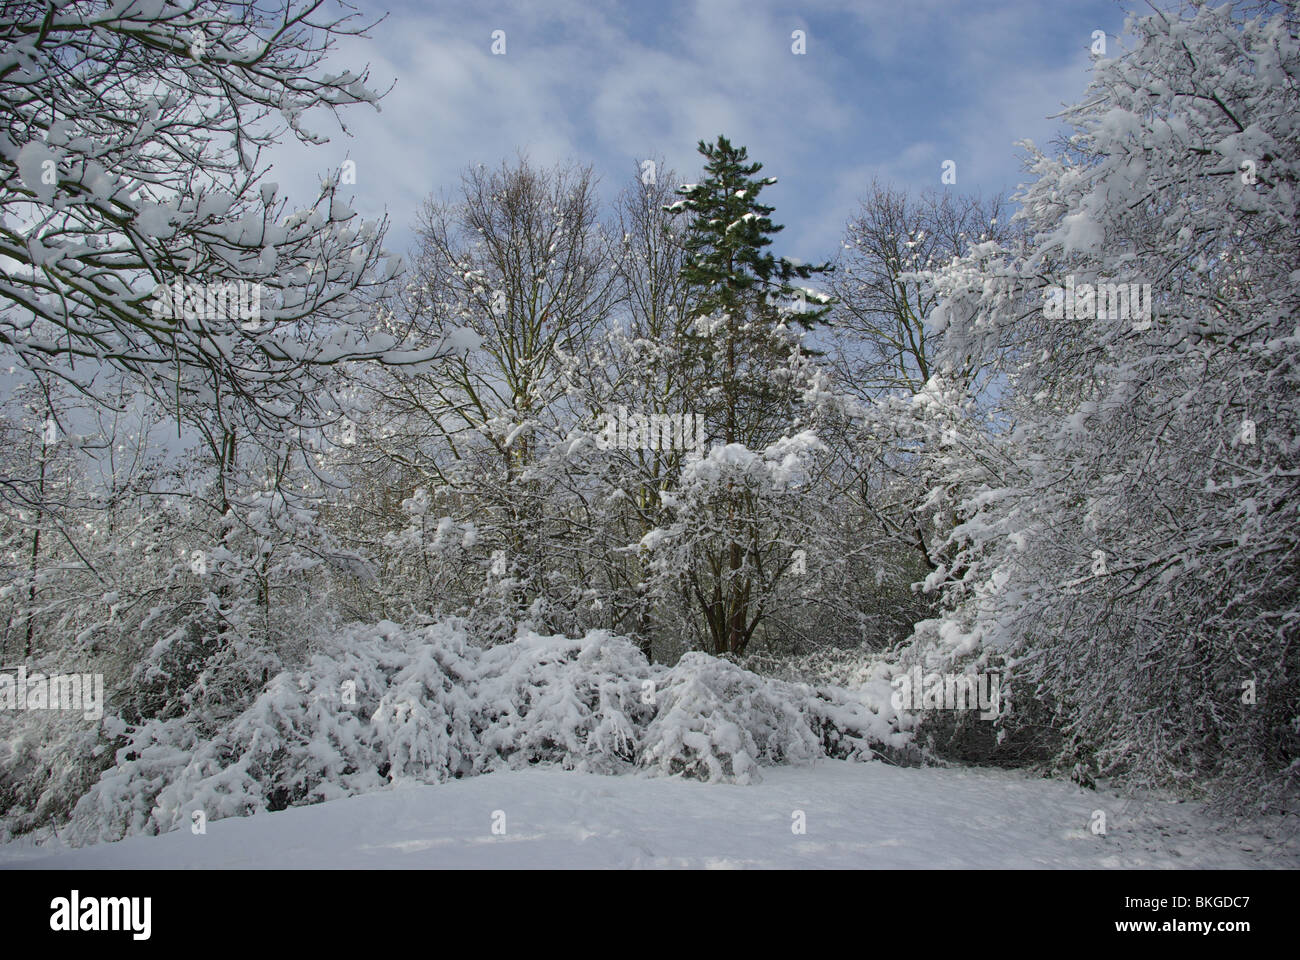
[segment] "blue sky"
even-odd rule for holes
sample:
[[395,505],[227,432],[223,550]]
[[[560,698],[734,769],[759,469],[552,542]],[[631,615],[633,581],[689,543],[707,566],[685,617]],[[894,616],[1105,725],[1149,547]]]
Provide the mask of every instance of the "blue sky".
[[[460,171],[472,163],[495,164],[521,150],[541,165],[570,160],[592,165],[611,198],[638,173],[638,160],[661,155],[688,180],[699,171],[695,142],[724,132],[781,181],[763,194],[785,226],[775,251],[810,261],[835,255],[844,222],[874,177],[900,187],[1009,193],[1023,177],[1015,141],[1026,137],[1045,145],[1061,128],[1049,115],[1082,98],[1089,74],[1093,30],[1106,31],[1109,55],[1117,51],[1126,8],[1113,0],[824,0],[799,4],[716,0],[622,3],[569,0],[455,3],[354,1],[368,18],[388,13],[370,39],[342,41],[330,60],[339,69],[370,65],[372,87],[395,86],[377,112],[360,106],[345,113],[350,137],[325,115],[314,126],[331,141],[314,149],[286,143],[275,151],[271,176],[292,197],[305,200],[319,175],[349,157],[356,162],[356,207],[368,217],[387,211],[392,221],[389,248],[407,251],[413,216],[423,196],[457,186]],[[944,188],[939,179],[945,159],[956,162],[957,185]],[[506,54],[491,54],[494,30],[505,30]],[[794,30],[806,32],[806,54],[792,53]]]

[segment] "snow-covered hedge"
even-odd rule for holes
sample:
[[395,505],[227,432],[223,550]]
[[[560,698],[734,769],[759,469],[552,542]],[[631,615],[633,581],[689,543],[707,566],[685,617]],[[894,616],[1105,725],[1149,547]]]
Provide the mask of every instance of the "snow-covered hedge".
[[0,711],[0,842],[66,817],[67,813],[113,759],[109,745],[102,735],[100,723],[87,721],[80,714],[61,711],[7,711]]
[[541,763],[600,773],[636,772],[746,783],[756,778],[760,766],[833,756],[869,759],[874,745],[895,749],[905,744],[885,701],[837,687],[820,688],[759,676],[728,661],[693,652],[672,667],[650,664],[632,642],[599,630],[577,639],[524,632],[512,642],[482,649],[470,642],[463,620],[409,629],[390,622],[350,626],[334,633],[303,668],[274,676],[248,708],[218,725],[216,736],[201,735],[196,717],[151,720],[125,731],[115,762],[76,803],[64,839],[78,844],[177,829],[201,809],[208,820],[316,802],[379,789],[403,780],[424,783]]

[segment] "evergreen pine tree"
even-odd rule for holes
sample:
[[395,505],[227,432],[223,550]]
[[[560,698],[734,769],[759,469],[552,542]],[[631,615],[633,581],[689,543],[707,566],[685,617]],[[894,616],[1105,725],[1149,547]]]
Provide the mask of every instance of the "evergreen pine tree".
[[[741,445],[756,453],[797,430],[798,404],[811,374],[802,339],[828,312],[829,297],[792,283],[829,270],[829,265],[801,265],[766,251],[781,228],[770,219],[773,208],[758,202],[761,191],[776,180],[756,177],[763,165],[748,161],[747,151],[721,136],[712,144],[701,141],[698,148],[706,161],[703,182],[678,188],[683,199],[665,209],[690,216],[684,236],[684,260],[680,275],[687,292],[688,317],[693,321],[681,354],[695,412],[704,416],[710,442]],[[785,511],[749,478],[727,475],[708,493],[695,488],[685,496],[708,519],[708,532],[696,529],[688,560],[676,569],[681,591],[698,605],[711,653],[742,656],[769,609],[777,582],[793,562],[793,547],[799,534],[779,518]]]
[[667,209],[690,215],[685,242],[686,256],[681,275],[691,294],[691,315],[697,320],[691,345],[700,387],[705,388],[702,411],[722,442],[762,446],[774,439],[790,424],[797,392],[786,373],[792,351],[807,352],[789,326],[791,318],[804,330],[811,330],[829,311],[828,300],[816,292],[794,286],[791,282],[829,271],[829,265],[808,265],[777,257],[765,250],[782,227],[769,219],[774,208],[759,202],[759,195],[775,178],[756,178],[763,164],[748,161],[747,149],[720,135],[714,145],[700,140],[699,151],[706,159],[703,182],[678,188],[684,198]]

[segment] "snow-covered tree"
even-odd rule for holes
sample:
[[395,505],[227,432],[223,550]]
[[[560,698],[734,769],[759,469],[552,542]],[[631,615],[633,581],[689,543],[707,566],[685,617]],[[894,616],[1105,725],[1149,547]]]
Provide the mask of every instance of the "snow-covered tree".
[[431,503],[421,509],[421,525],[445,517],[474,529],[463,542],[470,552],[442,556],[460,568],[459,598],[497,620],[502,638],[513,636],[517,620],[528,618],[540,628],[555,628],[573,602],[575,529],[569,522],[562,472],[551,453],[578,417],[570,404],[565,357],[586,355],[590,341],[609,316],[615,298],[606,239],[599,220],[594,178],[588,168],[539,169],[522,159],[494,170],[481,166],[466,171],[456,202],[429,202],[421,212],[414,268],[400,310],[413,326],[434,340],[450,329],[471,329],[482,347],[433,371],[413,376],[398,372],[380,385],[387,424],[376,445],[382,456],[402,469],[412,492],[417,485]]
[[70,0],[56,3],[9,3],[0,12],[0,116],[0,252],[7,264],[0,286],[0,345],[22,369],[64,382],[101,405],[112,407],[113,397],[100,390],[105,366],[129,377],[135,389],[207,432],[222,457],[271,430],[279,438],[286,417],[311,426],[337,417],[328,394],[331,369],[348,360],[372,358],[392,363],[425,363],[445,352],[442,343],[407,342],[374,330],[365,296],[395,272],[401,261],[382,250],[384,223],[360,221],[341,196],[339,172],[326,177],[312,204],[292,211],[277,185],[266,181],[262,152],[290,128],[302,142],[323,143],[326,137],[312,129],[320,115],[378,101],[363,73],[325,73],[321,63],[337,38],[365,35],[352,13],[329,17],[321,3],[176,3],[159,0]]
[[[708,444],[719,443],[725,452],[712,465],[736,464],[743,473],[797,429],[799,399],[812,378],[800,335],[824,317],[826,297],[814,290],[794,287],[792,281],[809,279],[828,267],[795,263],[766,251],[779,227],[770,220],[771,208],[758,201],[761,191],[775,180],[755,177],[763,165],[748,161],[747,150],[721,137],[714,143],[699,142],[699,151],[705,160],[703,181],[679,187],[680,199],[668,209],[687,217],[681,278],[686,287],[690,324],[684,339],[682,368],[692,388],[683,396],[692,414],[704,418]],[[761,492],[773,486],[694,466],[695,482],[715,483],[716,489],[675,501],[682,509],[709,505],[706,513],[651,531],[643,542],[653,549],[676,553],[676,561],[656,564],[666,590],[679,591],[693,602],[710,652],[742,655],[767,611],[773,585],[796,563],[797,529],[768,529]],[[699,537],[705,514],[710,534]]]
[[[949,613],[917,628],[922,645],[949,656],[998,657],[1012,666],[1012,700],[1037,700],[1055,712],[1066,739],[1058,761],[1084,778],[1103,772],[1191,788],[1218,779],[1240,800],[1273,796],[1254,788],[1294,783],[1300,751],[1296,713],[1300,578],[1300,366],[1300,275],[1296,271],[1300,160],[1293,118],[1300,112],[1300,44],[1293,21],[1277,5],[1246,15],[1233,7],[1193,3],[1185,10],[1130,18],[1133,48],[1097,63],[1086,100],[1064,114],[1075,130],[1064,156],[1050,157],[1028,145],[1032,181],[1020,197],[1032,243],[1022,255],[986,244],[938,274],[935,322],[944,339],[929,406],[948,441],[938,493],[960,497],[952,564],[931,576],[932,585],[947,579]],[[959,374],[976,362],[997,372],[982,415],[974,415]]]

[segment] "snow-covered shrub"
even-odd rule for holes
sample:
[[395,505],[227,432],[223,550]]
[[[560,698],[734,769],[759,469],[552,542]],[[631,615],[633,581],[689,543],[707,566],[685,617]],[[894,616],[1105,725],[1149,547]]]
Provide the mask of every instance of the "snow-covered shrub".
[[173,829],[200,808],[210,820],[371,791],[406,776],[428,782],[464,769],[465,757],[474,750],[469,737],[468,702],[458,669],[469,669],[462,657],[466,639],[455,622],[409,632],[389,622],[340,629],[303,669],[276,674],[247,709],[218,725],[215,735],[205,736],[197,715],[149,721],[131,730],[113,768],[75,805],[71,838],[78,841],[110,839],[137,832],[156,833]]
[[922,755],[913,744],[912,732],[920,725],[918,716],[894,708],[891,681],[898,668],[893,654],[860,648],[826,647],[791,656],[754,655],[743,661],[746,668],[798,687],[798,700],[809,710],[811,726],[819,736],[825,756],[842,759],[870,759],[874,754],[896,764],[920,764]]
[[639,649],[628,640],[595,630],[579,640],[525,633],[513,642],[490,648],[482,653],[477,694],[484,749],[511,767],[546,762],[572,769],[611,773],[635,762],[652,708],[642,700],[642,682],[652,676],[652,669]]
[[8,839],[11,834],[25,833],[64,819],[78,798],[88,790],[114,758],[101,721],[89,721],[79,714],[60,711],[0,711],[0,811],[4,811],[4,819],[0,821],[0,841]]
[[793,655],[778,656],[767,653],[748,656],[741,663],[745,668],[764,675],[791,682],[869,690],[873,692],[873,703],[887,705],[890,700],[886,666],[890,656],[888,652],[871,650],[864,647],[849,648],[828,646]]
[[831,686],[805,687],[800,700],[806,702],[812,728],[820,740],[822,752],[830,758],[867,760],[877,757],[899,765],[916,765],[922,761],[922,755],[913,744],[913,732],[917,725],[914,717],[894,709],[877,678],[871,683],[855,689]]
[[[727,780],[748,783],[755,775],[760,753],[764,748],[795,759],[809,759],[815,755],[816,740],[803,717],[766,691],[769,682],[731,664],[699,653],[688,653],[662,677],[663,689],[655,691],[661,707],[647,730],[647,747],[641,762],[661,773],[715,781]],[[764,734],[762,746],[757,742],[746,721],[757,718]]]
[[469,643],[465,621],[455,619],[411,629],[390,622],[342,627],[322,641],[306,666],[273,676],[247,708],[227,719],[181,716],[147,720],[132,727],[106,717],[105,728],[120,737],[115,764],[76,802],[66,840],[83,843],[176,829],[200,809],[209,821],[373,791],[403,780],[424,783],[542,763],[583,771],[615,773],[644,768],[656,774],[750,783],[762,765],[810,761],[823,755],[869,759],[875,748],[900,749],[908,738],[873,694],[773,680],[702,653],[687,654],[674,668],[650,664],[634,643],[598,630],[576,639],[522,631],[514,641],[485,648]]
[[[73,806],[67,838],[76,843],[110,841],[138,833],[157,833],[176,826],[176,817],[161,818],[155,815],[155,802],[160,792],[180,774],[200,746],[196,725],[179,719],[147,721],[129,732],[126,746],[116,750],[115,762]],[[160,829],[160,819],[167,824]]]
[[869,759],[872,755],[871,743],[902,744],[889,722],[846,691],[831,689],[818,691],[809,686],[761,677],[730,662],[697,652],[684,655],[676,666],[661,675],[656,695],[660,707],[646,732],[642,764],[658,772],[714,781],[725,780],[747,783],[756,778],[758,766],[807,761],[825,755]]
[[[378,772],[392,781],[407,779],[428,782],[482,772],[481,751],[476,739],[478,734],[477,713],[469,683],[476,675],[477,648],[468,646],[462,624],[455,621],[418,632],[407,662],[393,675],[373,712],[367,712],[382,762]],[[358,690],[358,703],[368,702],[372,692],[370,683],[364,692]]]

